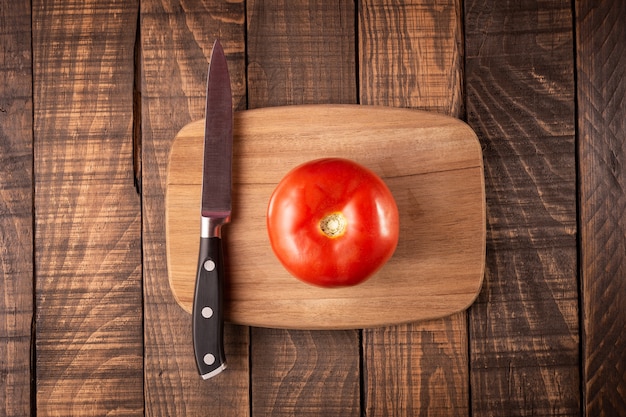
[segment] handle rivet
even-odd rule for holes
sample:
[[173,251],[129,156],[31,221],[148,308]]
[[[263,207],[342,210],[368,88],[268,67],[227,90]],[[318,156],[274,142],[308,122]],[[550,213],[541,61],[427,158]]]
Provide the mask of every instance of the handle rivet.
[[210,260],[205,261],[203,265],[205,270],[209,271],[209,272],[214,270],[216,266],[215,262],[209,259]]
[[209,307],[204,307],[201,312],[202,316],[203,317],[207,319],[213,316],[213,310]]
[[210,354],[206,354],[203,358],[203,360],[206,365],[210,365],[214,364],[216,359],[215,356],[209,353]]

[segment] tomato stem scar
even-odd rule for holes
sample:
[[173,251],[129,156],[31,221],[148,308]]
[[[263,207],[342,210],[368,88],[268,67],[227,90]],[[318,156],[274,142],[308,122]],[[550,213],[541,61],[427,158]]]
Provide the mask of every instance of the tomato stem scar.
[[341,212],[336,212],[325,216],[325,217],[320,220],[319,225],[322,232],[327,236],[331,238],[335,238],[341,236],[345,233],[347,224],[346,219]]

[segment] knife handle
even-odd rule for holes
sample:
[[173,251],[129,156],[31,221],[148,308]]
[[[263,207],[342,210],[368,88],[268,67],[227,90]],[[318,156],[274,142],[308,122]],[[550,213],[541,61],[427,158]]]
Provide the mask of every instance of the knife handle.
[[226,367],[226,360],[223,345],[223,327],[222,296],[224,269],[222,242],[221,237],[201,237],[198,268],[192,312],[193,332],[193,341],[196,361],[199,372],[203,379],[208,379],[222,372]]

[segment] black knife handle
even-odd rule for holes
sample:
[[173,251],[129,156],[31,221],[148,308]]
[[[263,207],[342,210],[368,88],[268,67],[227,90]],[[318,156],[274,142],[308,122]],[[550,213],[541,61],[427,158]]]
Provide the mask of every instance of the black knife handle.
[[223,326],[222,297],[224,270],[222,243],[221,237],[202,237],[200,243],[200,249],[197,275],[192,312],[193,332],[193,341],[196,361],[199,372],[203,379],[208,379],[222,372],[226,367],[226,360],[223,345]]

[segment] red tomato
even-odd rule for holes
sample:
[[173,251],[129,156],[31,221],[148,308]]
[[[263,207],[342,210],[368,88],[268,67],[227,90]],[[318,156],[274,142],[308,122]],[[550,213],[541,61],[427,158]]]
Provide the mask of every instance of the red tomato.
[[271,246],[278,259],[291,274],[305,282],[327,287],[348,286],[360,283],[377,271],[393,254],[397,245],[399,232],[399,218],[397,206],[391,192],[380,178],[368,169],[352,161],[335,158],[325,158],[305,163],[290,171],[280,182],[270,198],[267,214],[267,227]]

